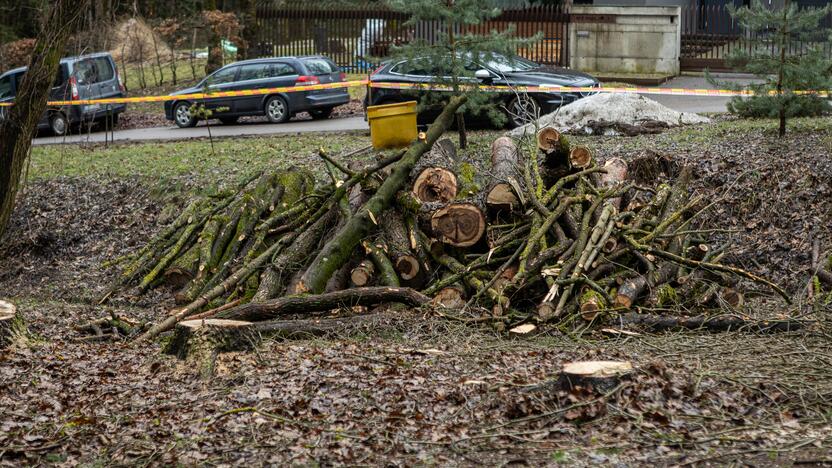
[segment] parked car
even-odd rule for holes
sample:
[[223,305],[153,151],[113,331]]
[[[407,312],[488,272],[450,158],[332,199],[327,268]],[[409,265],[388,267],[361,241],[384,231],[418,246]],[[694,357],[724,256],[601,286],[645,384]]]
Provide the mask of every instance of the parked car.
[[[190,111],[194,104],[201,103],[212,112],[212,118],[218,118],[223,124],[233,124],[242,116],[265,115],[271,123],[283,123],[297,113],[307,111],[316,119],[327,119],[335,107],[349,102],[350,98],[346,88],[337,88],[286,93],[211,98],[200,100],[184,99],[165,102],[165,115],[168,120],[172,120],[181,128],[196,126],[197,119]],[[256,59],[238,62],[227,65],[208,76],[195,86],[172,94],[176,96],[206,92],[237,91],[282,87],[300,87],[310,85],[344,82],[347,78],[334,62],[324,56],[303,56]]]
[[[67,101],[126,97],[126,93],[113,59],[109,53],[98,53],[88,55],[62,58],[49,98],[52,101]],[[92,123],[112,117],[113,126],[118,122],[119,115],[126,110],[126,104],[111,104],[105,105],[95,104],[93,105],[76,105],[48,107],[38,124],[39,129],[50,129],[55,135],[63,135],[74,125],[82,123]],[[0,77],[0,102],[10,102],[14,100],[27,68],[23,67],[4,72]],[[0,119],[8,113],[8,107],[0,107]]]
[[[506,56],[498,54],[489,54],[481,59],[464,58],[466,68],[474,76],[463,78],[464,83],[515,87],[538,86],[600,87],[599,81],[590,75],[572,70],[556,67],[544,66],[518,56]],[[494,94],[494,98],[506,114],[509,126],[515,127],[528,123],[524,117],[538,110],[543,114],[551,112],[557,108],[593,93],[589,92],[559,93],[535,92],[524,94],[505,92]],[[436,76],[441,76],[441,71],[434,69],[427,60],[417,58],[409,60],[391,61],[382,65],[371,74],[370,81],[374,83],[398,83],[429,84],[436,81]],[[368,91],[364,106],[388,104],[412,100],[419,97],[421,92],[404,89],[373,88]],[[420,121],[428,120],[436,113],[436,109],[427,109],[420,113]]]

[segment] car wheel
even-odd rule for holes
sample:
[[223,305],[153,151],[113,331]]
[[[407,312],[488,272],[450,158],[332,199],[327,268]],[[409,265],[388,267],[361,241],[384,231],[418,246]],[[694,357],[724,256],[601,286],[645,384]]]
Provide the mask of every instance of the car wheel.
[[540,107],[533,97],[526,95],[518,95],[511,100],[505,108],[505,112],[508,118],[508,123],[510,127],[515,128],[528,124],[539,117]]
[[282,123],[288,120],[291,115],[286,101],[281,96],[271,96],[266,102],[264,108],[266,116],[271,123]]
[[328,119],[331,115],[334,109],[330,107],[326,108],[310,110],[309,112],[313,119],[317,120],[324,119]]
[[50,129],[54,135],[58,136],[62,136],[66,134],[69,128],[69,123],[65,115],[61,112],[54,112],[50,117],[49,123]]
[[239,117],[220,117],[219,119],[222,124],[227,125],[232,125],[237,123],[239,119]]
[[194,127],[197,122],[196,118],[192,117],[190,109],[191,108],[191,104],[187,102],[179,102],[174,108],[173,115],[174,113],[174,120],[177,126],[181,128],[187,128]]

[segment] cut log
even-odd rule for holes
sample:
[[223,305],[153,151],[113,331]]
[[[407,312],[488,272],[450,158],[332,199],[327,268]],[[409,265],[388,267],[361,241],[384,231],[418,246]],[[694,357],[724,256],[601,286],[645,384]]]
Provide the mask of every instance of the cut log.
[[580,314],[583,319],[590,322],[596,319],[601,310],[605,309],[607,306],[606,302],[601,294],[591,289],[587,289],[581,296],[579,300],[580,304]]
[[711,248],[706,244],[698,244],[689,246],[686,251],[688,258],[699,261],[703,260]]
[[25,336],[26,332],[26,328],[23,319],[15,305],[6,301],[0,300],[0,349],[7,347],[16,340]]
[[514,141],[508,137],[500,137],[494,141],[491,147],[491,157],[492,169],[490,174],[492,181],[487,189],[486,202],[487,206],[495,211],[509,212],[519,209],[523,203],[522,192],[520,188],[518,172],[521,165],[520,154]]
[[340,335],[346,330],[364,327],[384,316],[380,313],[364,314],[332,318],[285,320],[274,320],[258,322],[253,325],[254,329],[263,337],[274,337],[286,339],[301,339],[329,335]]
[[414,195],[422,202],[441,202],[446,203],[455,199],[459,190],[458,181],[456,173],[458,164],[455,145],[450,140],[444,139],[437,142],[431,150],[423,156],[414,169],[415,176],[412,190]]
[[732,288],[723,287],[720,292],[720,299],[726,304],[732,308],[736,309],[741,307],[744,303],[744,298],[743,294],[739,292]]
[[434,212],[431,217],[430,223],[431,231],[435,237],[443,243],[457,247],[469,247],[477,243],[483,236],[486,226],[486,220],[483,211],[477,204],[466,202],[458,202],[449,204]]
[[638,313],[628,313],[620,316],[616,321],[616,325],[635,325],[643,327],[651,331],[682,330],[693,330],[702,329],[717,332],[730,331],[769,332],[783,332],[796,331],[817,323],[813,321],[789,320],[752,320],[739,317],[722,315],[715,317],[699,316],[680,318]]
[[570,162],[573,168],[585,169],[591,165],[593,161],[593,157],[592,153],[590,149],[584,146],[576,146],[571,149],[569,156]]
[[565,150],[568,155],[568,149],[566,149],[564,143],[565,139],[554,127],[543,127],[537,134],[537,141],[538,149],[545,154],[549,154],[555,152],[562,152]]
[[366,259],[353,269],[350,274],[351,283],[356,287],[364,287],[369,285],[372,283],[375,273],[375,268],[373,263],[370,259]]
[[614,307],[629,309],[648,287],[656,287],[668,281],[674,277],[679,266],[666,262],[659,268],[647,274],[637,276],[626,281],[619,288],[614,301]]
[[400,213],[396,210],[391,209],[386,211],[381,222],[382,238],[387,248],[387,254],[404,285],[417,288],[421,287],[424,282],[424,276],[419,259],[414,252],[407,227]]
[[410,172],[419,160],[451,125],[457,110],[468,100],[465,96],[452,97],[435,122],[431,125],[425,135],[425,139],[414,142],[392,169],[390,174],[369,200],[350,219],[347,223],[336,232],[317,254],[303,275],[300,290],[306,292],[319,293],[324,290],[327,282],[334,272],[347,262],[356,247],[375,227],[372,217],[383,212],[394,199],[396,194],[404,185]]
[[[610,188],[627,179],[627,164],[622,158],[613,158],[605,162],[604,169],[607,171],[600,176],[600,185],[604,188]],[[621,197],[614,198],[610,198],[608,202],[620,210],[621,206]]]
[[564,364],[560,375],[559,382],[564,389],[570,391],[578,387],[585,389],[591,389],[598,393],[607,393],[616,388],[622,380],[633,373],[633,367],[631,363],[626,361],[578,361]]
[[188,366],[196,370],[202,379],[208,379],[213,377],[217,355],[222,352],[243,351],[254,349],[259,341],[259,336],[250,322],[218,319],[205,319],[203,320],[188,320],[180,322],[175,327],[174,336],[166,348],[165,352],[176,356],[180,359],[185,360]]
[[217,318],[252,321],[269,320],[290,314],[320,312],[344,307],[369,306],[390,302],[399,302],[410,306],[417,307],[429,303],[431,299],[423,294],[410,288],[383,287],[374,287],[356,288],[324,294],[301,296],[288,296],[260,303],[249,303],[219,314]]

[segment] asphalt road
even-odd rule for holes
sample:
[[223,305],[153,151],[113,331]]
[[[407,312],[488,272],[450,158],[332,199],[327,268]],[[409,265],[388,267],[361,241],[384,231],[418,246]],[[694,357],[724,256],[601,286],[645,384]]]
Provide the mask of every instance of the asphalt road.
[[[337,119],[296,121],[280,124],[270,124],[266,122],[244,123],[236,125],[211,125],[211,132],[214,137],[224,137],[318,132],[332,132],[362,130],[368,130],[368,125],[361,116]],[[170,126],[127,130],[121,130],[108,134],[102,131],[96,131],[89,134],[60,137],[41,137],[34,139],[34,144],[94,143],[104,142],[106,138],[115,141],[144,141],[177,140],[208,137],[208,129],[204,124],[188,129],[180,129],[171,124]],[[725,112],[729,98],[688,96],[648,95],[648,97],[678,111],[702,113],[709,112]],[[713,88],[704,78],[692,76],[680,76],[662,85],[663,88],[676,88],[709,89]],[[745,83],[751,80],[745,77],[723,76],[724,80]]]

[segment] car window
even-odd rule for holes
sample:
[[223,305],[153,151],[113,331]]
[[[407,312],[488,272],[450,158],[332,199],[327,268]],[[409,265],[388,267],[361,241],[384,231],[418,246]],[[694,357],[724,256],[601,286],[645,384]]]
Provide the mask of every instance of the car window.
[[75,69],[74,74],[78,85],[89,85],[111,80],[113,79],[115,73],[110,61],[106,56],[80,60],[73,65]]
[[325,75],[333,73],[333,69],[328,61],[324,59],[320,58],[314,58],[312,59],[304,59],[303,62],[310,74],[315,75]]
[[267,63],[259,63],[257,64],[243,65],[240,71],[240,75],[238,81],[254,80],[266,78],[270,78],[270,72],[271,64]]
[[290,64],[284,63],[271,63],[271,69],[270,73],[271,77],[278,77],[296,75],[297,71]]
[[237,71],[241,67],[231,67],[220,70],[213,75],[208,78],[208,85],[218,85],[228,83],[234,81]]
[[14,91],[12,81],[12,74],[4,77],[0,78],[0,99],[8,98],[14,96]]
[[447,73],[442,73],[441,69],[425,60],[416,59],[411,61],[402,62],[398,64],[391,69],[391,72],[396,73],[419,76],[443,76]]

